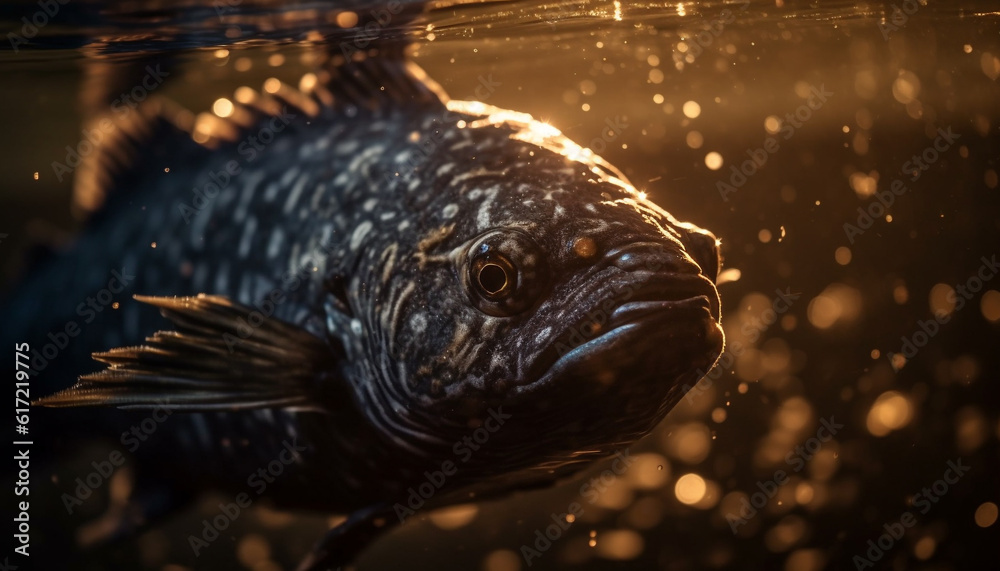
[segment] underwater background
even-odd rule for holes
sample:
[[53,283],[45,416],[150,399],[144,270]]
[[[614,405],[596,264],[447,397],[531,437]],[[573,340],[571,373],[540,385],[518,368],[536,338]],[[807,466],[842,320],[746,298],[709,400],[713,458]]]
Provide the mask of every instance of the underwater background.
[[[728,349],[717,367],[684,398],[658,429],[628,450],[634,461],[620,474],[604,463],[559,486],[417,515],[372,544],[352,566],[358,570],[395,569],[664,569],[995,569],[1000,561],[1000,267],[1000,82],[1000,13],[995,2],[768,2],[439,2],[416,20],[401,17],[376,30],[379,37],[415,36],[414,60],[452,96],[533,114],[603,156],[667,211],[719,235],[724,258],[721,294]],[[387,7],[377,2],[77,2],[69,0],[29,39],[21,21],[42,9],[34,2],[9,2],[0,9],[0,115],[0,267],[3,285],[15,281],[33,244],[70,239],[82,223],[71,210],[72,177],[52,163],[68,163],[67,146],[79,150],[86,118],[141,81],[148,65],[160,65],[170,76],[149,90],[196,111],[213,111],[242,84],[258,88],[272,77],[294,85],[323,48],[358,41],[350,16]],[[336,515],[277,511],[260,500],[196,558],[187,541],[227,496],[213,494],[134,538],[95,548],[78,569],[249,569],[263,571],[293,568],[323,531],[342,520]],[[97,528],[126,483],[112,480],[79,514]],[[68,482],[111,448],[97,442],[59,469]],[[34,498],[32,518],[63,507],[58,498]],[[576,501],[584,512],[554,532],[547,530]]]

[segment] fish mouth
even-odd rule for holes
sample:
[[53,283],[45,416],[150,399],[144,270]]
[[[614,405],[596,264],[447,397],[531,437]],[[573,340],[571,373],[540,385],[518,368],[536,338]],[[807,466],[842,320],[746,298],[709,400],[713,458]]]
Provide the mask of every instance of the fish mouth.
[[624,372],[651,367],[659,369],[659,373],[680,372],[697,368],[707,371],[722,352],[723,335],[720,323],[720,301],[714,286],[705,276],[672,274],[665,279],[650,280],[636,288],[614,308],[602,323],[591,314],[559,336],[538,355],[528,372],[529,383],[518,388],[527,393],[556,377],[567,376],[593,376],[587,368]]

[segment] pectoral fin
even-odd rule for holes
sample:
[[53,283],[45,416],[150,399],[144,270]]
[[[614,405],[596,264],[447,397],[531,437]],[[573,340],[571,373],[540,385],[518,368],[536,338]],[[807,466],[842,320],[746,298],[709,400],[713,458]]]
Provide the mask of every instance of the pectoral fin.
[[352,562],[373,540],[396,525],[398,521],[393,515],[392,509],[381,503],[357,511],[349,515],[348,519],[330,530],[326,534],[299,565],[296,571],[332,571],[341,569]]
[[249,317],[255,310],[222,297],[202,294],[195,297],[153,297],[135,296],[136,300],[159,307],[163,316],[175,324],[177,330],[157,332],[141,346],[117,348],[92,357],[110,366],[106,370],[82,376],[74,386],[33,402],[37,405],[55,407],[84,406],[115,406],[121,408],[148,409],[168,405],[179,411],[227,410],[262,408],[303,408],[328,410],[330,377],[335,368],[336,350],[318,337],[298,327],[271,317],[254,326]]

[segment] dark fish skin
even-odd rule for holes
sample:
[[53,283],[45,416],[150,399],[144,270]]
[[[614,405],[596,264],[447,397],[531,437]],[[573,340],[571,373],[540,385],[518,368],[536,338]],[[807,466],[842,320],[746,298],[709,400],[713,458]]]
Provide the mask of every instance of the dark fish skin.
[[[508,415],[501,429],[467,459],[429,504],[442,504],[550,482],[612,452],[649,432],[721,353],[720,302],[713,282],[719,266],[717,242],[709,232],[678,221],[637,192],[613,167],[527,116],[474,103],[443,103],[423,90],[419,72],[381,72],[347,90],[333,84],[335,104],[320,87],[303,104],[292,96],[209,150],[180,135],[143,141],[131,166],[115,174],[107,204],[69,250],[54,256],[24,280],[3,305],[4,341],[26,341],[39,349],[71,319],[84,330],[34,378],[33,397],[68,387],[77,375],[102,369],[89,354],[141,343],[155,331],[172,329],[155,308],[129,297],[219,295],[252,308],[280,291],[270,317],[309,332],[329,348],[330,368],[317,375],[310,407],[175,414],[130,456],[140,487],[144,479],[190,492],[209,485],[244,492],[248,476],[277,456],[286,440],[306,449],[266,493],[277,505],[342,512],[406,502],[407,493],[445,460],[456,460],[455,445],[493,414]],[[46,410],[40,423],[55,455],[94,435],[117,436],[148,412],[88,408]],[[483,295],[470,268],[486,262],[496,279],[495,259],[509,260],[517,273],[514,293],[498,301]],[[112,306],[82,317],[78,305],[108,285],[112,270],[133,278]],[[220,179],[231,160],[241,167],[213,198],[195,203],[196,190]],[[270,127],[275,137],[251,158],[242,143]],[[62,494],[67,486],[46,482],[40,493]],[[374,82],[386,89],[364,90]]]

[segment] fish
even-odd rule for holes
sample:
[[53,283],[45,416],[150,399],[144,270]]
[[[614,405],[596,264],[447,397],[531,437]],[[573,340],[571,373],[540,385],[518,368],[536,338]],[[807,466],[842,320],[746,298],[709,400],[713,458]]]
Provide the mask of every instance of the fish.
[[[422,510],[552,485],[640,439],[654,428],[722,353],[721,302],[715,283],[721,267],[719,241],[713,233],[677,219],[647,198],[611,163],[526,114],[473,101],[452,100],[423,70],[398,52],[373,50],[348,57],[335,53],[296,86],[271,83],[266,90],[239,89],[228,117],[193,113],[155,96],[110,134],[77,173],[76,207],[91,213],[87,225],[71,245],[38,261],[2,304],[4,339],[30,345],[34,413],[44,415],[34,439],[45,441],[53,462],[88,438],[120,439],[135,482],[127,511],[111,535],[119,538],[170,513],[209,488],[244,495],[262,468],[280,462],[280,476],[256,481],[276,507],[350,514],[318,542],[299,569],[328,569],[348,563],[382,532]],[[72,483],[44,482],[48,494],[72,498]],[[191,549],[208,549],[209,538],[193,529]]]

